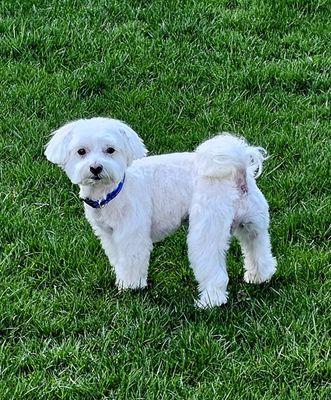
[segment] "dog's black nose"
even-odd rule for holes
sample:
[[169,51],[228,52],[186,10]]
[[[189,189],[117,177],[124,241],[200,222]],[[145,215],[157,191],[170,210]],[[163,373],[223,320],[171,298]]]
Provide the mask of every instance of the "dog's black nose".
[[95,167],[91,166],[90,165],[90,170],[92,174],[97,175],[98,175],[102,172],[103,168],[101,165],[99,165]]

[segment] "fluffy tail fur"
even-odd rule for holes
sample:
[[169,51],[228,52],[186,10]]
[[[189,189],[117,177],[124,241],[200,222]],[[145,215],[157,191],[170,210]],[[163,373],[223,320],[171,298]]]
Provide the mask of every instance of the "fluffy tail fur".
[[196,149],[196,165],[198,175],[203,176],[224,179],[236,175],[238,172],[247,173],[256,178],[261,175],[263,162],[267,157],[266,150],[260,147],[251,146],[242,138],[238,138],[227,133],[223,133],[203,143]]

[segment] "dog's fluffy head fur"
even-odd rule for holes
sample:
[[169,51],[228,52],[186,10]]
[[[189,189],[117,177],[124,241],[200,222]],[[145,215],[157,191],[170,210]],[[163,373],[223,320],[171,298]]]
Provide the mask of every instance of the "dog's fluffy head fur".
[[[145,156],[147,151],[142,141],[134,130],[124,123],[118,120],[106,118],[93,118],[91,119],[82,119],[68,123],[54,132],[52,137],[46,146],[45,154],[48,160],[59,165],[64,169],[72,183],[83,185],[91,185],[115,183],[119,182],[122,178],[127,167],[131,164],[133,160],[141,158]],[[95,175],[90,171],[94,168],[100,167],[102,170],[99,174]]]

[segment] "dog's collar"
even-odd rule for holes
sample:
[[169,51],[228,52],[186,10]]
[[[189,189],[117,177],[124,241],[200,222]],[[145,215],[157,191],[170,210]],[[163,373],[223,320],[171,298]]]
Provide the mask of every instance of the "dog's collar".
[[102,208],[104,207],[119,194],[122,189],[124,185],[125,177],[125,173],[123,177],[123,178],[119,183],[117,187],[111,192],[107,194],[105,198],[98,200],[93,200],[89,198],[87,198],[81,199],[92,208]]

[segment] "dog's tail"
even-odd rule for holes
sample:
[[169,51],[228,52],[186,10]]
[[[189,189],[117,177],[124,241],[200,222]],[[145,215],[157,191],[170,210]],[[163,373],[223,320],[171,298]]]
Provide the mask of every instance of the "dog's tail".
[[267,151],[261,147],[250,146],[245,139],[236,137],[226,133],[222,133],[213,138],[202,143],[196,150],[196,166],[198,175],[203,176],[222,179],[229,178],[240,173],[249,174],[256,178],[261,175],[263,162],[267,157]]

